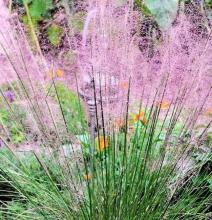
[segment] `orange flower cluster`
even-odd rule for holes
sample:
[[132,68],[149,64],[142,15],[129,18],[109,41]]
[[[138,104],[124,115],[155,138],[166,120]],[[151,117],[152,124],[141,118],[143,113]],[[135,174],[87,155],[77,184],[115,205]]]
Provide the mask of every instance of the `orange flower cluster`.
[[55,72],[51,71],[48,72],[47,75],[49,78],[53,78],[58,77],[60,78],[64,77],[64,73],[63,70],[59,69],[58,68]]

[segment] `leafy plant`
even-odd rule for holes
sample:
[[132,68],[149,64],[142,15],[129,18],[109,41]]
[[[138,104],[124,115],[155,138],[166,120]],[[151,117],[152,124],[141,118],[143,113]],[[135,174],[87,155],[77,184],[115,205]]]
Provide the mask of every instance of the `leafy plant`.
[[29,12],[32,19],[35,22],[42,20],[44,18],[49,18],[50,14],[50,10],[54,9],[54,5],[52,0],[18,0],[15,2],[21,5],[27,4],[29,8]]
[[149,10],[151,13],[155,18],[160,27],[167,29],[171,24],[176,15],[178,7],[178,0],[164,0],[160,1],[150,0],[145,0],[144,2],[147,13]]
[[80,100],[77,95],[62,83],[56,83],[54,92],[52,88],[52,90],[51,94],[59,103],[61,107],[62,112],[64,116],[65,121],[67,125],[68,130],[76,134],[80,134],[84,133],[86,124],[85,119],[85,115],[83,107]]
[[205,3],[207,7],[212,8],[212,1],[210,0],[204,0],[204,4]]
[[51,16],[51,11],[54,7],[54,5],[52,0],[34,0],[26,1],[28,0],[23,0],[22,2],[24,6],[26,13],[22,18],[22,20],[24,24],[28,34],[32,48],[38,50],[40,54],[41,52],[41,51],[37,35],[39,31],[39,26],[38,24],[41,20],[50,18]]
[[[0,124],[8,128],[8,129],[10,133],[10,137],[7,138],[9,138],[11,137],[13,143],[16,144],[23,142],[25,140],[25,136],[24,131],[21,125],[17,124],[17,122],[13,121],[11,118],[9,113],[7,109],[3,108],[1,109],[0,110]],[[18,106],[14,104],[12,105],[12,109],[17,111],[19,116],[19,117],[23,119],[25,116],[25,114],[19,110]]]
[[49,17],[49,11],[54,8],[53,1],[51,0],[32,0],[31,5],[30,3],[29,11],[32,18],[39,21],[40,20],[43,18],[45,18]]
[[60,44],[62,37],[64,33],[64,31],[62,27],[58,25],[54,24],[48,28],[47,32],[48,34],[48,38],[50,42],[53,46],[58,46]]

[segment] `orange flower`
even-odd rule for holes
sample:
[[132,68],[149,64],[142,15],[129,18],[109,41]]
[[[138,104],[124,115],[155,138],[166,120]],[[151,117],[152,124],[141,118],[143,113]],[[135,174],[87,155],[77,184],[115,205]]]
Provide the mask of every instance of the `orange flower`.
[[89,173],[84,175],[84,179],[87,181],[90,181],[92,179],[92,175]]
[[124,81],[120,83],[120,88],[124,89],[128,89],[129,83],[125,81]]
[[212,117],[212,108],[210,108],[206,110],[205,115],[211,117]]
[[158,102],[158,106],[161,110],[165,110],[169,109],[170,103],[167,101],[163,101],[159,103]]
[[48,70],[47,75],[49,78],[54,78],[55,77],[55,73],[53,71],[49,71]]
[[98,140],[98,137],[96,137],[95,141],[97,146],[97,150],[99,151],[103,151],[104,149],[108,147],[108,139],[106,136],[104,139],[104,136],[100,136]]
[[147,119],[146,119],[144,111],[143,111],[139,112],[139,113],[135,115],[134,120],[136,122],[141,121],[143,125],[146,125],[147,123]]
[[135,115],[134,120],[135,122],[139,122],[138,121],[143,119],[144,117],[144,112],[143,111],[139,112],[139,113]]
[[64,76],[64,72],[60,69],[57,69],[56,73],[57,77],[63,77]]
[[52,71],[48,71],[47,76],[52,79],[52,78],[59,77],[63,77],[64,75],[64,73],[61,69],[57,69],[56,72]]

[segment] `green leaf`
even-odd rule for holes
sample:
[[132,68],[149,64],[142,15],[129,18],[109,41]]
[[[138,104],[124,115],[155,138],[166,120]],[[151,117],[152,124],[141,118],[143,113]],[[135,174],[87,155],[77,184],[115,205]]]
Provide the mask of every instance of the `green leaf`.
[[64,32],[63,28],[61,26],[54,24],[52,26],[48,28],[48,39],[53,46],[58,46],[60,44],[62,36],[63,36]]
[[161,28],[166,29],[170,26],[174,19],[176,15],[178,7],[178,0],[145,0],[144,2],[147,7],[155,18]]
[[53,4],[52,0],[33,0],[32,3],[29,8],[30,14],[32,18],[37,18],[38,20],[42,18],[41,17],[45,16],[49,10],[53,8]]
[[206,5],[211,8],[212,8],[212,0],[205,0]]

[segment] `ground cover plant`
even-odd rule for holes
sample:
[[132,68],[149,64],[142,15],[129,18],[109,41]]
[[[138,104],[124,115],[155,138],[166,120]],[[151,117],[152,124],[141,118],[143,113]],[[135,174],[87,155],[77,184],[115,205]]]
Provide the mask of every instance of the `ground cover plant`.
[[4,10],[10,10],[9,20],[5,20],[4,29],[0,29],[0,52],[2,57],[0,92],[0,220],[26,219],[49,220],[63,219],[114,220],[160,220],[164,219],[208,220],[212,218],[212,168],[211,89],[211,6],[210,1],[134,1],[105,0],[95,1],[91,0],[61,1],[24,0],[22,1],[9,1],[8,5],[4,4]]

